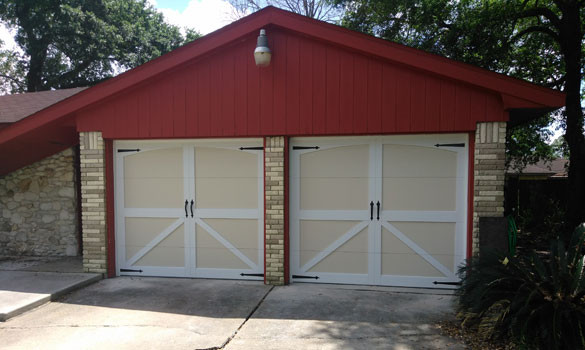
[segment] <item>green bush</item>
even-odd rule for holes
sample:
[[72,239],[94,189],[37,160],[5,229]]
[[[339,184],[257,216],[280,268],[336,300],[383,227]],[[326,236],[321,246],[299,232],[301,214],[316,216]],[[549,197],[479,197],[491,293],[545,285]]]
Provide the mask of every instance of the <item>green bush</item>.
[[557,239],[552,242],[549,254],[545,255],[533,253],[510,257],[499,254],[482,254],[480,258],[471,259],[466,266],[460,268],[459,273],[462,283],[457,292],[459,300],[459,314],[463,319],[463,326],[476,328],[480,337],[486,338],[507,338],[512,340],[522,349],[568,349],[572,350],[585,349],[585,285],[584,252],[585,224],[581,224],[574,232],[567,248],[563,240]]

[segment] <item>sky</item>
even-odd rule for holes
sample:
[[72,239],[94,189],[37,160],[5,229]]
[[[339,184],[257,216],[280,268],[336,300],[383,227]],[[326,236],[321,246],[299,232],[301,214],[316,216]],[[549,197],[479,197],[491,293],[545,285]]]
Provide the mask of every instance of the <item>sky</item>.
[[[230,23],[236,19],[234,8],[226,1],[222,0],[148,0],[149,3],[163,13],[167,22],[178,26],[183,29],[188,28],[192,28],[204,35],[216,30]],[[5,42],[4,48],[15,49],[16,45],[13,39],[13,35],[4,25],[0,24],[0,40]]]
[[192,28],[204,35],[216,30],[230,23],[236,19],[235,10],[227,1],[221,0],[149,0],[149,3],[163,13],[167,22],[178,26],[181,28]]

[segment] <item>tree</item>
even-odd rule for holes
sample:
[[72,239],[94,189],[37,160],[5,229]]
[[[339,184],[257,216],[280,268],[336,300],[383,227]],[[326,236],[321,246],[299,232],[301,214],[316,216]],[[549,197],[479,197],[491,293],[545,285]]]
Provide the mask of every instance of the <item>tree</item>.
[[[0,95],[18,92],[23,92],[25,87],[22,81],[16,77],[22,77],[24,74],[19,68],[18,62],[20,58],[19,54],[10,50],[0,50]],[[4,44],[2,40],[0,40],[0,48]]]
[[[569,192],[567,196],[568,220],[573,227],[585,220],[585,207],[582,203],[585,199],[585,146],[583,110],[581,104],[581,87],[585,53],[584,33],[585,11],[585,0],[463,0],[459,1],[441,0],[407,0],[397,1],[375,0],[334,0],[346,10],[342,25],[358,30],[502,73],[525,79],[544,86],[561,88],[566,94],[566,107],[559,116],[565,128],[564,138],[570,151],[569,182]],[[542,124],[541,119],[534,124],[510,130],[509,144],[514,141],[514,135],[525,133],[519,140],[542,141],[542,137],[534,138],[535,125]],[[529,144],[528,150],[535,151],[540,148]],[[532,127],[532,137],[525,137]]]
[[[24,86],[27,92],[92,85],[111,77],[117,73],[144,63],[183,44],[185,40],[177,27],[165,23],[163,16],[143,0],[0,0],[0,19],[17,30],[15,40],[24,53],[21,57],[11,57],[13,66],[16,58],[16,76],[9,75],[5,78],[15,82],[16,86]],[[188,36],[191,40],[195,33],[189,32]]]
[[312,18],[330,22],[337,22],[340,18],[340,13],[330,0],[229,0],[229,2],[236,10],[236,17],[242,17],[252,12],[255,12],[266,6],[274,6],[299,14]]

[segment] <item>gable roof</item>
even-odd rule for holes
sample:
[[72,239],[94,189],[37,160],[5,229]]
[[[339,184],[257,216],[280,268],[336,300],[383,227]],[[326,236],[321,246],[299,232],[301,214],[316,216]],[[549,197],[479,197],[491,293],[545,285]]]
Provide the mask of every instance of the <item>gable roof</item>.
[[54,104],[80,92],[87,87],[74,88],[36,92],[7,95],[0,96],[0,123],[13,123],[42,110]]
[[568,174],[568,159],[558,158],[551,161],[540,161],[534,164],[528,164],[524,167],[520,169],[517,169],[512,165],[507,169],[506,174],[509,176],[538,176],[548,178],[567,178]]
[[[479,68],[350,30],[272,7],[268,7],[208,35],[116,77],[85,90],[13,124],[0,131],[0,154],[7,154],[3,150],[18,149],[24,145],[40,147],[43,142],[70,147],[77,139],[75,127],[75,112],[105,100],[134,86],[221,48],[263,28],[279,27],[306,37],[356,52],[379,58],[424,72],[468,84],[497,93],[501,96],[505,109],[512,112],[518,111],[522,114],[552,110],[564,105],[564,94]],[[34,153],[18,162],[0,156],[0,175],[17,168],[17,163],[29,162],[43,158],[49,150],[42,147],[47,152]],[[48,134],[49,129],[60,132]]]

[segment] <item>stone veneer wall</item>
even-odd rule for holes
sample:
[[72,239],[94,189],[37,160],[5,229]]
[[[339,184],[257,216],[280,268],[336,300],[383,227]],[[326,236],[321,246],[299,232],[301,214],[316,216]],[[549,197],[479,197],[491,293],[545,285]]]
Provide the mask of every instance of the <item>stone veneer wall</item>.
[[473,218],[473,254],[479,253],[479,217],[503,217],[504,209],[505,156],[506,126],[505,122],[477,123],[475,139],[474,164],[474,201],[473,205],[474,209]]
[[0,178],[0,255],[49,256],[74,256],[78,254],[78,233],[77,194],[75,182],[75,148],[71,148],[20,169]]
[[284,137],[267,137],[265,141],[264,159],[265,165],[265,232],[266,238],[265,255],[266,259],[265,278],[267,284],[276,285],[283,285],[285,280],[284,259],[285,259],[284,248],[284,231],[285,227],[284,212],[284,202],[285,198],[284,193],[285,180],[284,173],[284,163],[285,141]]
[[105,177],[104,142],[100,132],[82,132],[80,135],[80,161],[81,183],[82,229],[83,251],[83,267],[85,272],[102,273],[107,273],[107,237],[105,195]]

